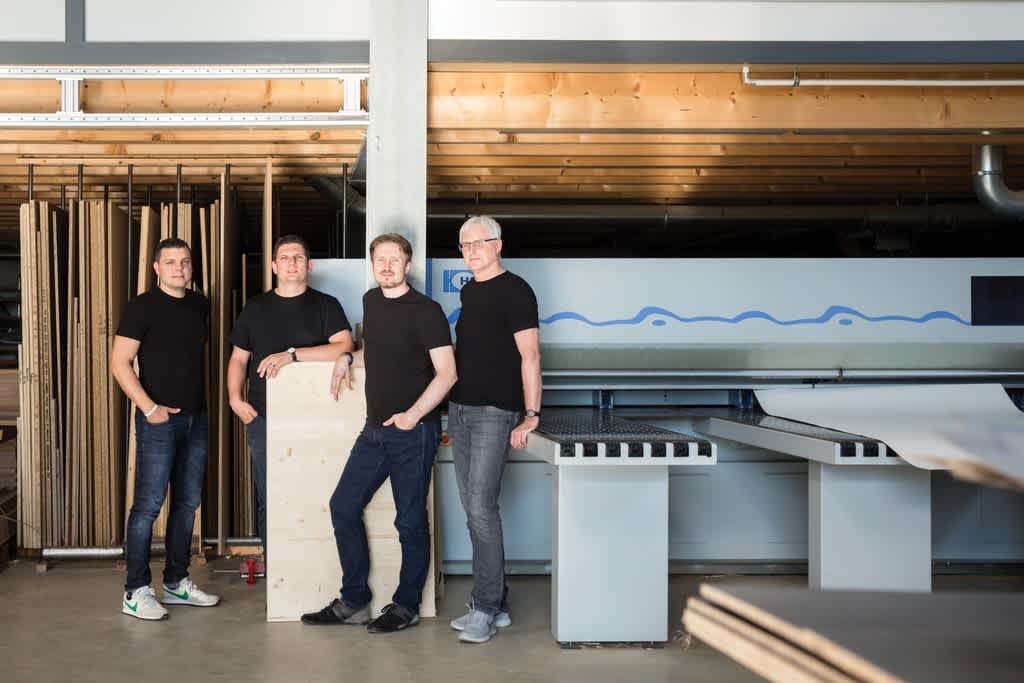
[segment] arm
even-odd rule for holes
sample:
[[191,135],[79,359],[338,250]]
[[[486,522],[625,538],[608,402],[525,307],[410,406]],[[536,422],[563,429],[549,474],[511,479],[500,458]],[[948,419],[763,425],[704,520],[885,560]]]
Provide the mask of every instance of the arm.
[[227,379],[227,386],[230,406],[232,410],[245,425],[249,424],[258,414],[251,404],[243,400],[242,393],[247,367],[251,356],[249,352],[234,345],[228,362]]
[[[514,339],[522,359],[521,364],[521,369],[524,391],[524,401],[526,409],[540,411],[541,403],[542,387],[539,338],[539,328],[530,328],[515,333]],[[527,440],[527,435],[536,429],[539,424],[539,417],[526,417],[512,432],[510,436],[510,443],[513,448],[525,448]]]
[[411,407],[402,413],[397,413],[382,424],[386,426],[393,425],[403,430],[409,430],[415,427],[418,422],[441,402],[457,381],[456,366],[453,347],[449,345],[432,349],[429,353],[435,372],[435,376]]
[[144,414],[149,413],[146,419],[152,424],[159,424],[165,422],[169,419],[170,414],[177,413],[181,409],[164,406],[157,406],[144,389],[133,367],[133,364],[142,342],[129,337],[115,335],[111,353],[110,363],[113,376],[122,390]]
[[[336,333],[330,337],[327,344],[311,347],[296,348],[296,357],[300,362],[321,361],[336,361],[344,352],[353,350],[354,343],[351,331],[346,329]],[[293,362],[290,355],[285,351],[272,354],[263,359],[257,369],[257,374],[262,377],[273,378],[282,367]]]

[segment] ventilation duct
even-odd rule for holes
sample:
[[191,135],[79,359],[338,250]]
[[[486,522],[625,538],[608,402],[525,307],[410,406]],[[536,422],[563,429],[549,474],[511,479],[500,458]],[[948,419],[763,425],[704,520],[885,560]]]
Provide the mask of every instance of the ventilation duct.
[[1017,218],[1024,218],[1024,192],[1010,190],[1005,182],[1004,168],[1005,147],[1000,145],[978,145],[973,150],[973,180],[976,193],[981,203],[994,213]]

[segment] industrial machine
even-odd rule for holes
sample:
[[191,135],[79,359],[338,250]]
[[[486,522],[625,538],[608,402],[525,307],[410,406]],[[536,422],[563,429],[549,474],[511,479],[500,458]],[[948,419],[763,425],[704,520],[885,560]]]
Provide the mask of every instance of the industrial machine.
[[[550,415],[524,452],[512,453],[504,482],[502,506],[509,571],[552,572],[553,633],[558,642],[666,640],[667,575],[670,569],[699,571],[725,564],[752,572],[807,566],[812,587],[930,591],[933,562],[1016,561],[1024,557],[1022,501],[911,466],[879,440],[764,414],[755,395],[768,389],[900,385],[926,390],[931,383],[998,383],[1019,401],[1024,379],[1024,259],[506,259],[504,265],[534,286],[540,307],[545,416]],[[471,554],[449,455],[441,449],[437,473],[445,567],[448,572],[468,572]],[[458,318],[460,289],[472,276],[459,259],[429,259],[426,292],[441,304],[453,325]],[[339,295],[353,321],[362,317],[350,305],[365,271],[350,261],[317,263],[313,285]],[[611,600],[611,613],[622,615],[615,600],[649,616],[621,629],[587,605]]]

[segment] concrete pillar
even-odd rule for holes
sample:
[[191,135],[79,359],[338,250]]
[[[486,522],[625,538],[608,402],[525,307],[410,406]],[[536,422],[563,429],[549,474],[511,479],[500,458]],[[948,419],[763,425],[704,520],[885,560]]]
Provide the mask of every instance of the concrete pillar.
[[[367,191],[366,246],[376,235],[395,231],[409,239],[415,249],[409,283],[418,290],[425,291],[426,239],[426,172],[427,4],[426,0],[374,0],[370,5],[370,67],[369,96],[370,124],[367,136]],[[367,260],[367,286],[376,286]]]

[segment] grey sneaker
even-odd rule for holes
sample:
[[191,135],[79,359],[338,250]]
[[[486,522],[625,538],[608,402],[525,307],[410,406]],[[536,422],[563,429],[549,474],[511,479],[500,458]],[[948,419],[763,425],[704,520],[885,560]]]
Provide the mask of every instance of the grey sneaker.
[[[466,606],[468,609],[467,613],[450,621],[450,627],[457,631],[463,631],[475,608],[472,603],[467,603]],[[505,628],[511,626],[512,622],[508,611],[499,611],[495,616],[494,625],[498,628]]]
[[463,642],[476,643],[483,643],[489,641],[497,631],[495,624],[495,616],[473,609],[467,616],[463,629],[459,636],[459,640]]

